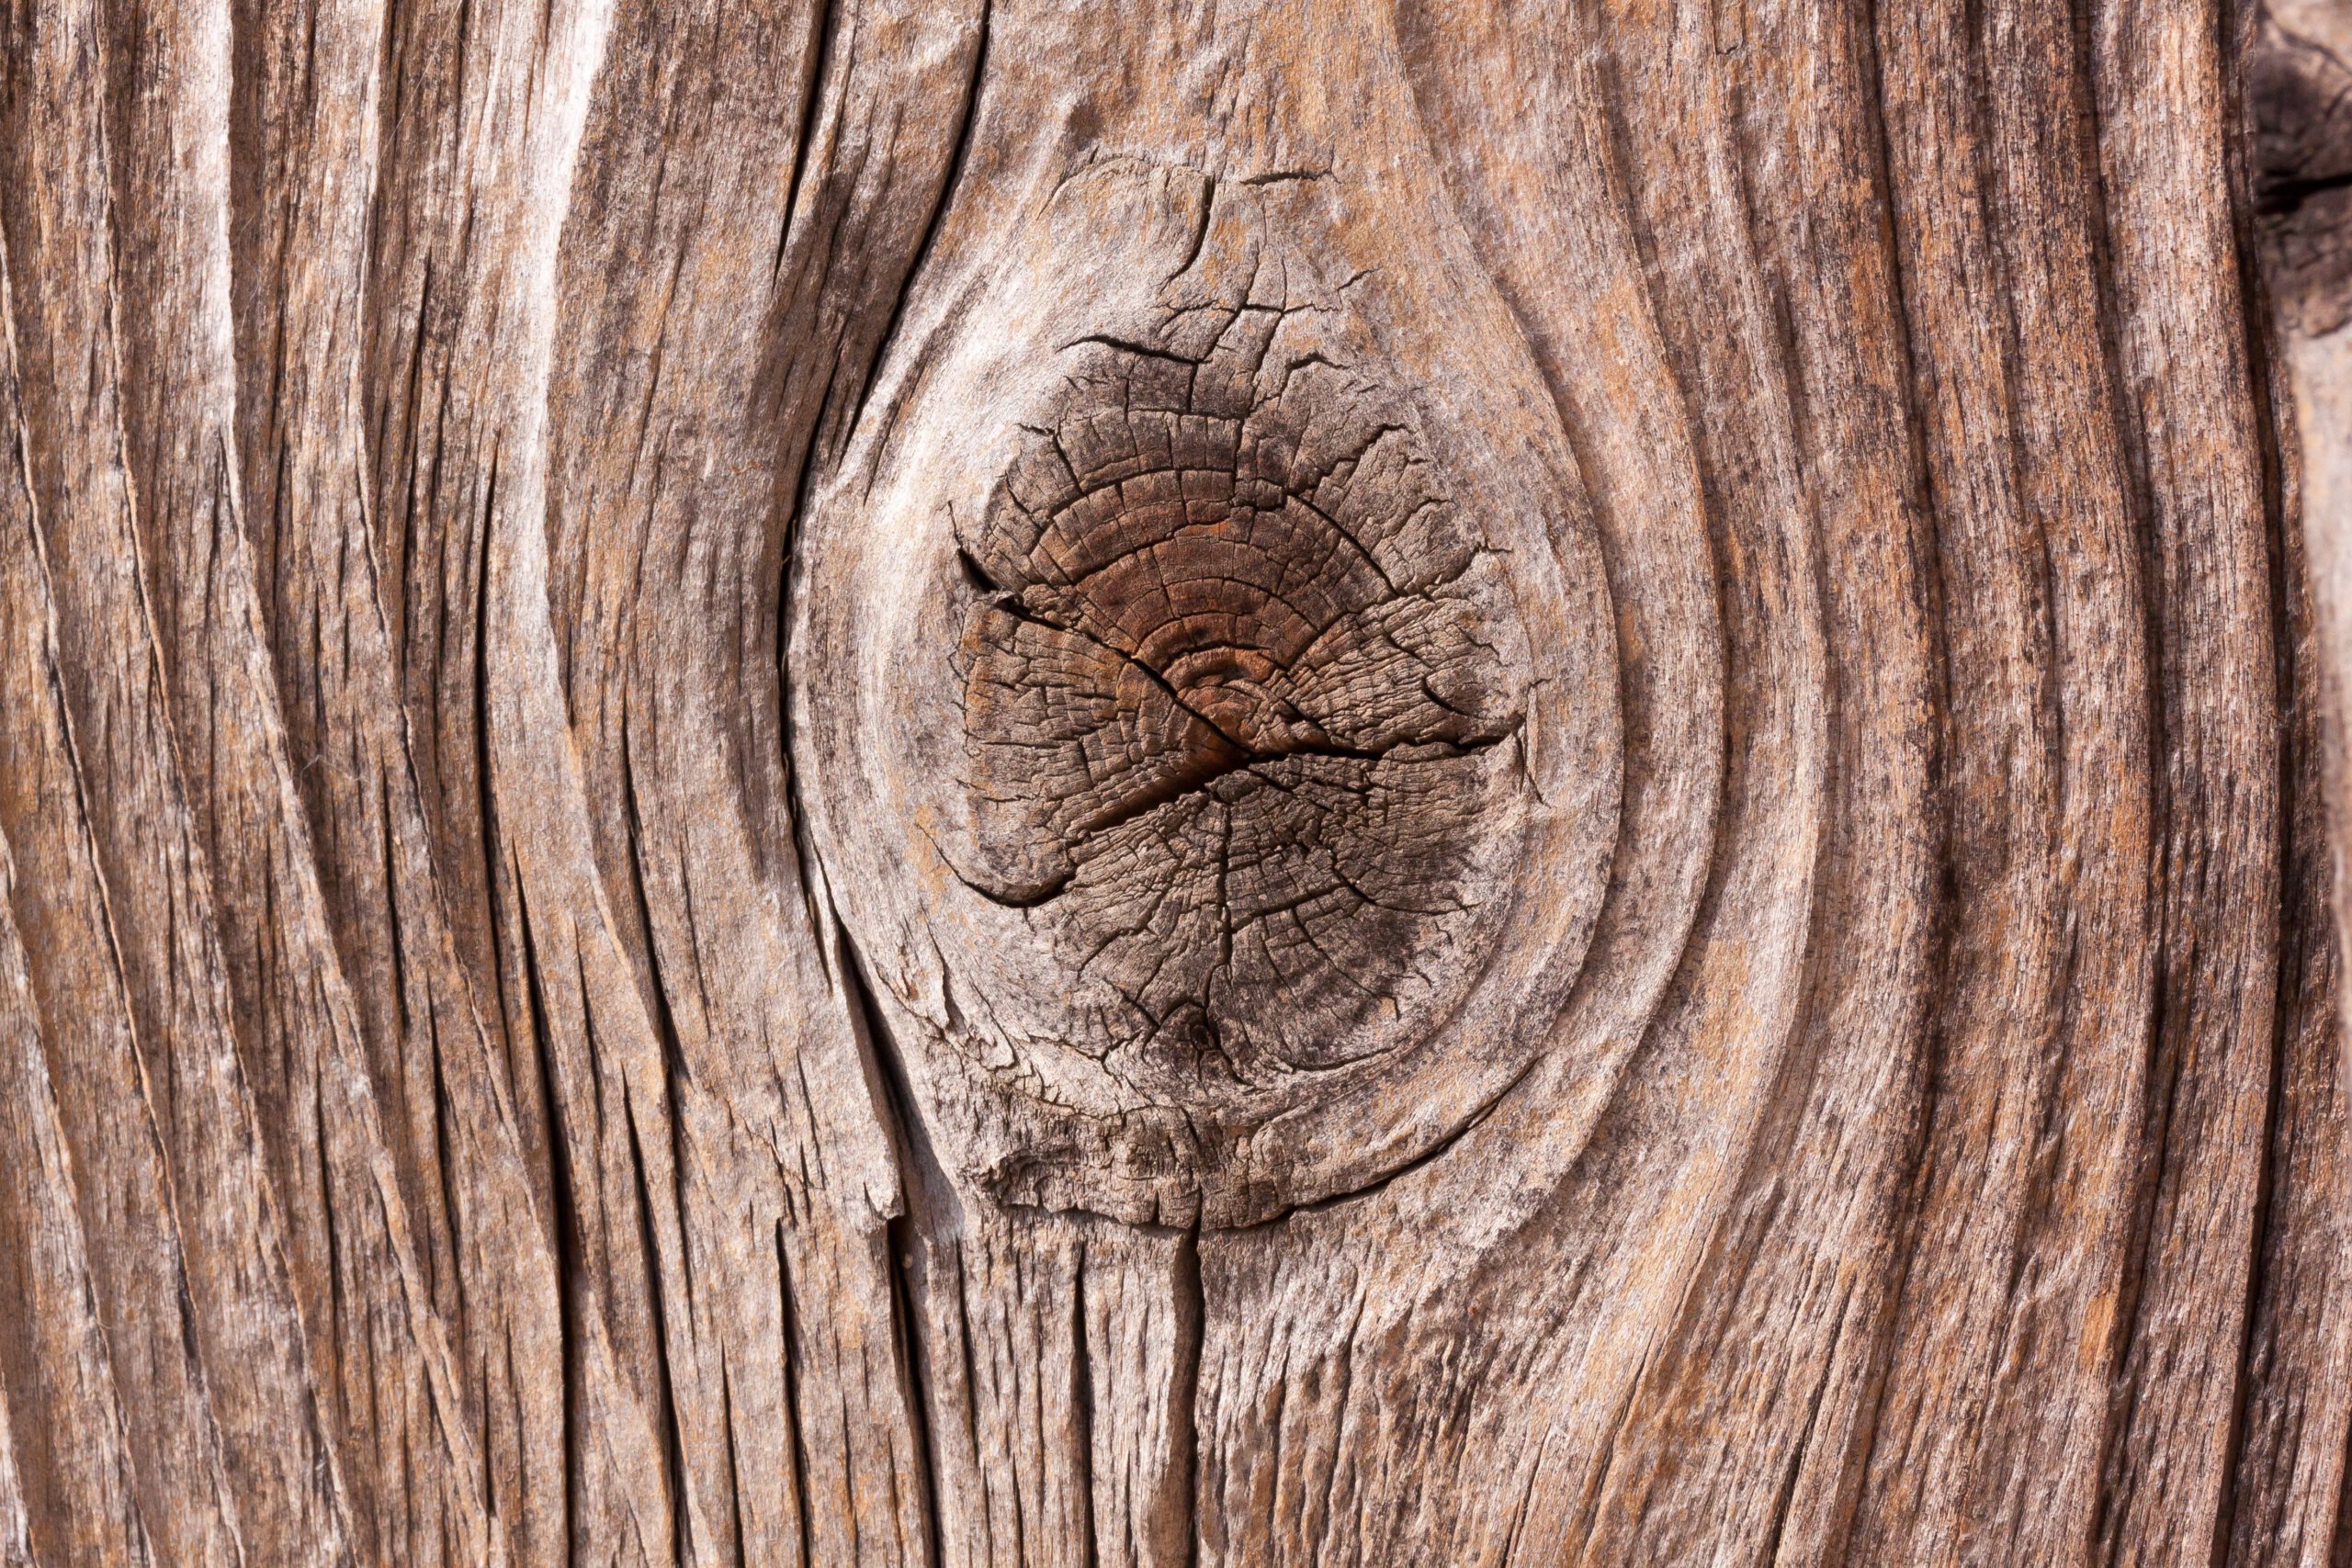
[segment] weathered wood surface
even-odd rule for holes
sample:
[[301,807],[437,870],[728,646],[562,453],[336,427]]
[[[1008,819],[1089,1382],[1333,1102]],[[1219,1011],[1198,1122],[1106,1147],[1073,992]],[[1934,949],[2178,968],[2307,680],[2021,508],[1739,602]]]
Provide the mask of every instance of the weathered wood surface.
[[16,0],[0,19],[0,1564],[457,1564],[2333,1563],[2352,1561],[2352,1201],[2334,898],[2352,630],[2352,10],[2332,0]]

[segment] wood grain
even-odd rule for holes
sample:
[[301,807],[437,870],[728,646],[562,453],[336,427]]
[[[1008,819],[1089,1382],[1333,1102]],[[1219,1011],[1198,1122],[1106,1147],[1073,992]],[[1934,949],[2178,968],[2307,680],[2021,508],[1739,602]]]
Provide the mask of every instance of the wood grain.
[[0,11],[0,1563],[979,1565],[2352,1562],[2352,1177],[2339,1007],[2352,669],[2352,10],[2336,0],[28,0]]

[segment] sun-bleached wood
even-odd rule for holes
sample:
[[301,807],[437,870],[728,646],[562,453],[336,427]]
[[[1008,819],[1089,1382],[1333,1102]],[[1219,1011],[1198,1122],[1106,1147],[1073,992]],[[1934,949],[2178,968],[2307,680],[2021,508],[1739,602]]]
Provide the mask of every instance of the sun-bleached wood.
[[2352,1561],[2352,1191],[2338,998],[2352,637],[2352,10],[2336,0],[40,0],[0,14],[0,1564],[1084,1565],[2332,1563]]

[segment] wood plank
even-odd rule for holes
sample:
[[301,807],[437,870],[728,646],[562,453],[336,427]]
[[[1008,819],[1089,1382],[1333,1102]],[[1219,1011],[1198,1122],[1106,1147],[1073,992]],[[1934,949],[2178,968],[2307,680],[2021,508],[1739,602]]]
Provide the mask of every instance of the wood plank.
[[2352,26],[2337,1],[1672,2],[910,0],[67,0],[0,24],[0,1127],[27,1179],[0,1187],[0,1562],[1020,1565],[2329,1562],[2352,1549],[2342,966],[2352,393]]

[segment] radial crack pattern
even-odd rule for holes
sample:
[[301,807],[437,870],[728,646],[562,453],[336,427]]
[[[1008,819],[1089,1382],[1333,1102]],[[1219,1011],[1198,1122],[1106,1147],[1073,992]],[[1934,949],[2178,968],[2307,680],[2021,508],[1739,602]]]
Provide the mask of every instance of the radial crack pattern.
[[1404,400],[1320,341],[1318,310],[1254,305],[1178,315],[1156,342],[1101,334],[1070,345],[1065,391],[1048,423],[1030,425],[978,527],[961,539],[967,576],[982,590],[964,630],[965,713],[978,855],[969,881],[996,901],[1029,908],[1072,973],[1073,1043],[1139,1084],[1182,1092],[1210,1077],[1248,1084],[1349,1062],[1377,1049],[1369,1034],[1433,992],[1438,966],[1464,961],[1476,909],[1497,876],[1490,817],[1511,787],[1506,764],[1522,713],[1520,676],[1497,654],[1496,625],[1510,613],[1494,553],[1444,492]]

